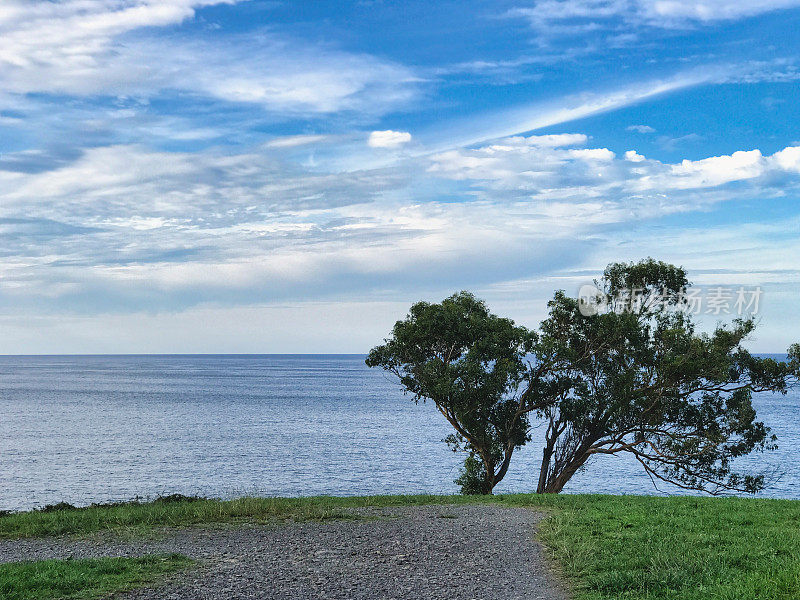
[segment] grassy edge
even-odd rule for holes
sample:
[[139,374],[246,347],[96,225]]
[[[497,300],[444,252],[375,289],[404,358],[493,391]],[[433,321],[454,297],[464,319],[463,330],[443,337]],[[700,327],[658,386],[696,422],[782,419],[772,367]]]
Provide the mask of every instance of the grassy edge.
[[174,574],[186,570],[197,563],[193,559],[177,554],[136,556],[134,557],[102,557],[75,559],[54,559],[35,561],[25,561],[0,564],[0,597],[12,600],[92,600],[145,587],[160,585]]
[[213,524],[235,524],[292,521],[317,521],[332,519],[353,518],[347,509],[357,507],[419,505],[437,503],[460,503],[474,501],[467,497],[421,495],[417,496],[315,497],[287,498],[265,498],[245,497],[232,500],[196,499],[164,503],[156,501],[143,503],[137,501],[79,508],[69,508],[13,513],[0,516],[0,539],[16,539],[72,535],[78,536],[101,532],[125,532],[140,533],[154,529]]
[[191,498],[169,502],[160,501],[119,503],[86,507],[0,514],[0,539],[16,539],[126,531],[139,532],[155,529],[211,524],[215,525],[255,523],[319,521],[354,517],[347,509],[366,507],[383,507],[440,504],[499,504],[508,506],[532,508],[546,512],[550,515],[585,511],[603,504],[616,505],[650,503],[657,504],[705,506],[729,504],[771,506],[800,506],[800,501],[744,498],[717,498],[686,496],[665,497],[657,496],[625,496],[590,494],[562,494],[558,495],[514,494],[487,496],[439,495],[382,495],[341,497],[335,496],[285,497],[245,497],[229,500]]

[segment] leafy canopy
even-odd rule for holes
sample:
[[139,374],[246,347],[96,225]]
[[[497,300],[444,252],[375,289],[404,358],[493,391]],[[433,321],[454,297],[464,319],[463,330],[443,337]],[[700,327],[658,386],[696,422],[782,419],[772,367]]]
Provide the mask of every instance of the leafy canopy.
[[689,489],[718,493],[724,491],[757,491],[765,486],[764,474],[737,473],[732,461],[751,452],[773,448],[775,439],[766,426],[757,419],[751,400],[753,392],[769,391],[783,393],[798,379],[798,348],[793,346],[788,363],[753,356],[741,346],[756,325],[752,319],[736,319],[729,325],[720,325],[710,334],[698,333],[691,314],[685,311],[687,281],[685,269],[649,259],[636,263],[610,264],[597,286],[605,311],[585,317],[578,301],[559,291],[549,304],[550,316],[541,324],[540,337],[534,351],[538,364],[558,367],[544,372],[543,379],[558,383],[560,389],[537,414],[548,426],[538,488],[539,492],[558,492],[595,454],[631,453],[651,477]]
[[369,353],[365,363],[372,367],[379,366],[397,375],[406,392],[411,394],[416,402],[431,400],[457,432],[447,439],[454,450],[463,450],[469,453],[460,481],[463,491],[473,493],[488,493],[505,475],[513,450],[527,442],[529,423],[523,414],[517,415],[519,402],[516,396],[520,385],[526,379],[528,368],[525,358],[535,342],[535,335],[512,321],[490,313],[486,305],[467,292],[460,292],[437,304],[418,302],[412,306],[406,319],[396,322],[389,339]]
[[755,327],[754,319],[737,319],[708,333],[698,332],[692,316],[686,309],[688,282],[685,269],[651,259],[635,263],[612,263],[595,283],[597,310],[586,314],[586,304],[559,291],[549,303],[549,314],[535,333],[489,312],[485,304],[464,291],[437,304],[415,303],[405,319],[396,323],[389,339],[371,351],[366,362],[394,373],[416,402],[430,398],[456,431],[447,440],[453,448],[468,453],[459,482],[466,493],[490,493],[507,472],[514,450],[528,442],[532,418],[545,423],[545,437],[536,490],[555,494],[596,455],[624,453],[632,455],[652,478],[688,489],[712,493],[762,490],[766,474],[735,471],[736,458],[775,447],[769,428],[757,418],[752,403],[753,392],[784,392],[797,382],[800,371],[800,345],[790,348],[787,362],[753,356],[742,345]]

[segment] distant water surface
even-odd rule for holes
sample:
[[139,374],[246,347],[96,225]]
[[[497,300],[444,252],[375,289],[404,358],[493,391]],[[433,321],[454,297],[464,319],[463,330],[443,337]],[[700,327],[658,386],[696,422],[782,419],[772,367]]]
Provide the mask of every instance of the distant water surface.
[[[26,509],[63,500],[79,504],[179,493],[223,497],[251,494],[283,496],[412,493],[453,493],[461,459],[440,440],[450,433],[449,426],[430,404],[415,405],[385,373],[365,367],[362,356],[344,355],[213,356],[66,356],[0,357],[0,509]],[[748,458],[749,463],[785,471],[781,480],[762,495],[800,499],[800,399],[796,390],[785,396],[762,395],[756,401],[759,415],[779,436],[780,451]],[[659,492],[636,464],[622,457],[601,457],[576,476],[565,491],[632,494],[677,493],[676,489],[663,484]],[[533,442],[517,454],[498,492],[526,492],[534,490],[541,445]]]

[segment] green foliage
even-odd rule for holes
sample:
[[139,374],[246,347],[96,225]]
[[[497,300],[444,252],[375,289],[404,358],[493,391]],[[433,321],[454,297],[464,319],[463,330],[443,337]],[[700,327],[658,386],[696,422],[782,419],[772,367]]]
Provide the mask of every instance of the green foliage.
[[[412,306],[406,319],[397,322],[389,339],[369,353],[365,363],[371,367],[380,367],[395,374],[415,402],[431,399],[457,432],[446,440],[455,451],[464,451],[468,454],[464,472],[459,479],[465,493],[474,493],[478,488],[487,494],[505,476],[513,451],[529,439],[527,417],[519,408],[518,389],[525,379],[528,367],[525,358],[535,342],[535,336],[525,328],[514,325],[513,321],[491,314],[484,303],[466,291],[449,297],[439,304],[419,302]],[[474,463],[479,458],[484,469],[477,468]]]
[[463,466],[458,477],[454,480],[461,488],[461,493],[467,495],[478,495],[491,493],[491,489],[488,488],[487,483],[488,479],[484,463],[476,455],[471,453],[466,458]]
[[[769,391],[783,393],[798,379],[797,358],[784,362],[754,357],[740,345],[756,327],[752,319],[738,319],[728,326],[721,325],[711,334],[697,333],[691,314],[681,310],[685,302],[686,274],[683,269],[649,259],[638,263],[609,265],[602,280],[597,283],[607,301],[608,310],[591,316],[582,315],[578,301],[559,291],[549,304],[550,315],[542,324],[535,352],[537,364],[549,366],[540,375],[554,390],[548,403],[535,412],[549,424],[538,488],[539,492],[559,492],[575,472],[597,454],[631,453],[653,479],[689,489],[718,493],[729,491],[756,492],[765,485],[764,473],[736,473],[731,466],[735,458],[774,447],[774,438],[764,424],[758,421],[751,402],[752,392]],[[620,292],[636,290],[638,303]]]
[[180,555],[167,555],[130,558],[106,558],[51,560],[0,564],[0,597],[6,600],[87,600],[103,597],[156,581],[164,575],[192,565],[192,560]]
[[[685,269],[650,259],[636,263],[609,264],[597,286],[603,310],[591,316],[582,315],[580,302],[559,291],[549,303],[549,315],[535,333],[490,313],[484,303],[465,291],[436,304],[421,302],[413,305],[406,319],[395,324],[391,337],[370,352],[366,364],[392,371],[415,401],[431,399],[456,431],[446,440],[454,450],[468,453],[467,462],[458,480],[466,494],[483,489],[489,494],[507,471],[514,450],[529,441],[530,418],[539,418],[546,426],[546,438],[536,491],[555,494],[597,454],[630,453],[654,481],[714,494],[732,491],[756,492],[765,486],[767,473],[735,473],[732,463],[747,453],[772,449],[776,440],[757,418],[751,400],[753,392],[785,392],[800,377],[800,344],[791,347],[788,362],[754,357],[741,346],[756,326],[752,319],[738,319],[709,333],[698,333],[691,315],[685,310],[688,281]],[[483,471],[474,462],[481,459]]]

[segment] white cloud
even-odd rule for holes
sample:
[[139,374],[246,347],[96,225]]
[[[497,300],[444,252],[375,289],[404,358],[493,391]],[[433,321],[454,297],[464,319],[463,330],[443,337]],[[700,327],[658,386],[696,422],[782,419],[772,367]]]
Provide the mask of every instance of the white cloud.
[[800,143],[795,142],[795,146],[788,147],[774,154],[772,158],[775,163],[782,169],[786,171],[793,171],[800,172]]
[[792,8],[800,6],[800,0],[750,0],[743,2],[732,0],[697,0],[691,1],[679,0],[639,0],[637,4],[644,15],[651,19],[652,24],[659,25],[659,19],[666,19],[665,24],[670,24],[680,20],[707,22],[723,20],[733,20],[783,9]]
[[[195,8],[217,4],[233,4],[237,0],[104,0],[93,2],[78,0],[66,0],[62,2],[27,2],[19,0],[6,0],[0,15],[0,67],[7,91],[41,91],[24,89],[26,84],[33,85],[36,74],[49,74],[65,85],[68,78],[84,76],[101,71],[103,61],[120,48],[113,43],[116,37],[131,31],[147,27],[160,27],[177,24],[194,16]],[[41,81],[42,86],[54,85],[53,82]],[[60,70],[65,75],[57,77]]]
[[616,157],[614,153],[606,148],[594,148],[590,149],[573,149],[569,150],[569,157],[588,162],[590,161],[607,162],[613,161]]
[[7,257],[0,266],[0,305],[5,311],[38,303],[43,309],[84,311],[177,310],[206,301],[234,305],[305,298],[376,296],[387,290],[402,289],[409,294],[452,287],[477,287],[542,272],[582,257],[605,228],[624,224],[628,230],[645,219],[708,208],[720,202],[757,197],[763,200],[800,187],[800,147],[789,147],[767,157],[755,150],[669,165],[629,150],[622,158],[605,148],[582,148],[589,140],[582,133],[551,136],[510,137],[479,148],[447,151],[428,158],[411,159],[395,167],[344,173],[311,172],[256,152],[243,154],[153,152],[134,145],[92,148],[76,160],[53,170],[32,173],[0,171],[0,252]]
[[384,130],[380,131],[374,131],[369,135],[368,142],[368,146],[375,148],[397,148],[411,141],[411,135],[409,132],[405,132],[390,130]]
[[[112,312],[88,315],[66,314],[32,316],[29,312],[22,318],[13,313],[0,314],[0,353],[18,353],[22,350],[33,353],[152,352],[364,352],[387,333],[395,320],[407,312],[409,304],[422,298],[436,301],[467,283],[479,296],[488,299],[493,310],[532,327],[545,315],[546,303],[556,288],[572,293],[611,261],[634,260],[650,254],[689,267],[691,280],[698,285],[760,285],[765,290],[761,305],[761,323],[752,347],[761,352],[783,351],[794,340],[792,330],[785,326],[785,315],[795,313],[796,298],[800,290],[800,272],[792,258],[800,252],[800,240],[793,234],[800,224],[796,221],[708,228],[629,228],[593,234],[604,243],[581,247],[582,254],[562,263],[531,264],[527,275],[481,284],[465,278],[460,281],[447,280],[442,286],[395,288],[371,293],[339,294],[334,301],[288,301],[266,302],[264,297],[248,306],[226,306],[206,304],[182,310]],[[142,277],[140,285],[152,284]]]
[[383,114],[416,98],[418,79],[410,69],[363,54],[357,54],[307,44],[301,45],[262,33],[258,40],[246,40],[241,49],[209,47],[208,43],[186,43],[173,49],[171,69],[178,69],[179,74],[171,76],[174,85],[208,94],[228,101],[258,104],[282,114],[313,113],[331,113],[341,111],[358,111],[368,115]]
[[715,187],[731,182],[752,179],[763,175],[768,166],[768,162],[759,150],[735,152],[731,155],[712,157],[695,161],[684,160],[679,165],[671,165],[669,173],[657,180],[673,188],[698,188]]
[[630,150],[625,152],[624,156],[625,160],[632,162],[642,162],[646,160],[644,156],[632,150]]
[[505,142],[523,146],[542,148],[556,148],[568,146],[577,146],[586,144],[589,138],[584,134],[552,134],[550,135],[534,135],[526,137],[514,136],[503,141]]
[[426,137],[431,139],[428,145],[437,152],[455,147],[469,146],[599,114],[679,90],[717,81],[723,71],[726,77],[730,69],[726,68],[716,69],[697,69],[679,73],[671,77],[640,82],[609,91],[577,94],[560,99],[556,102],[541,102],[480,116],[474,116],[467,120],[457,121],[447,126],[439,126]]
[[[626,214],[656,215],[684,211],[749,194],[782,194],[793,179],[793,174],[800,172],[800,148],[789,147],[770,156],[763,156],[759,150],[741,151],[728,155],[671,164],[649,159],[633,150],[627,151],[622,159],[606,148],[540,147],[534,138],[515,137],[477,148],[453,150],[431,156],[430,173],[450,180],[472,182],[473,194],[486,199],[534,199],[544,202],[585,201],[592,198],[601,199],[608,222]],[[742,187],[721,193],[722,186],[750,183],[752,187]]]
[[323,135],[294,135],[290,136],[283,136],[274,138],[265,144],[270,148],[289,148],[318,143],[329,139],[329,136]]
[[527,19],[534,28],[546,35],[580,34],[595,30],[616,29],[614,25],[621,22],[631,25],[644,25],[661,28],[686,28],[698,23],[709,23],[740,19],[778,10],[799,7],[800,0],[752,0],[745,2],[733,0],[537,0],[532,6],[513,9],[507,14]]
[[363,54],[349,53],[330,46],[301,43],[269,31],[235,35],[211,34],[195,40],[179,35],[159,35],[159,28],[180,23],[193,17],[197,8],[218,4],[235,4],[238,0],[67,0],[60,2],[13,2],[0,13],[0,78],[3,82],[3,94],[51,93],[78,96],[152,96],[177,90],[230,102],[255,104],[286,117],[308,114],[324,114],[342,111],[361,111],[369,115],[381,114],[415,98],[418,78],[406,67]]
[[627,131],[632,131],[644,134],[649,133],[653,133],[656,131],[653,127],[646,125],[631,125],[626,128]]

